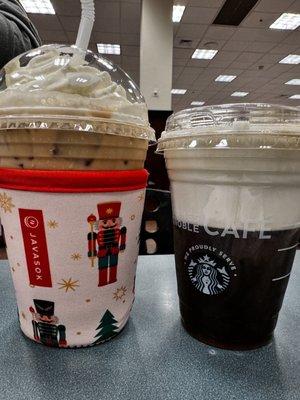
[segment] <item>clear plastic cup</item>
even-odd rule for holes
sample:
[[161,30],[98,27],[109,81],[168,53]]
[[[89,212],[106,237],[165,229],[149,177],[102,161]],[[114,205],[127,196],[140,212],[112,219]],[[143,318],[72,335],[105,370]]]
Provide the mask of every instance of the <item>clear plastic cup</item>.
[[117,335],[126,325],[134,299],[135,276],[139,244],[139,232],[143,209],[147,174],[143,168],[149,141],[155,139],[154,132],[149,125],[146,105],[138,88],[127,74],[109,61],[89,51],[85,52],[74,46],[50,45],[25,53],[8,63],[0,75],[0,210],[7,241],[7,249],[16,293],[21,330],[29,338],[45,345],[57,347],[78,347],[99,344]]
[[201,341],[220,347],[231,349],[250,349],[264,345],[271,340],[288,282],[296,249],[300,236],[300,116],[299,109],[274,105],[249,103],[212,106],[185,110],[171,116],[158,146],[158,150],[164,153],[171,185],[174,220],[176,266],[181,315],[183,323],[188,332]]
[[144,99],[135,83],[124,71],[104,58],[89,51],[83,51],[75,46],[47,45],[26,53],[9,62],[0,74],[0,167],[11,168],[58,170],[123,170],[143,168],[149,141],[155,139],[154,131],[149,126],[147,109]]

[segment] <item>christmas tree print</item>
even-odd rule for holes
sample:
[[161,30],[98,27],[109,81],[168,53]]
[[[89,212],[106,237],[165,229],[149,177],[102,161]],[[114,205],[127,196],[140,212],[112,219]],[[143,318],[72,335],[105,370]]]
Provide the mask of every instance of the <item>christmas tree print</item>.
[[99,326],[95,329],[100,332],[98,332],[95,337],[96,341],[92,344],[100,344],[100,343],[109,339],[116,335],[118,331],[117,321],[113,315],[109,310],[106,310],[101,320]]

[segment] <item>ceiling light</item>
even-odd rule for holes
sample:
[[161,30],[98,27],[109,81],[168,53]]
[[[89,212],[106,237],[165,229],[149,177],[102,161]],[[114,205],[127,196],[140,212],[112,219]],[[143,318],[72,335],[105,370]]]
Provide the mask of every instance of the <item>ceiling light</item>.
[[288,64],[299,64],[300,62],[300,55],[291,54],[287,56],[286,57],[279,61],[279,63]]
[[194,101],[190,104],[193,106],[201,106],[205,104],[205,102],[203,101]]
[[103,54],[107,54],[120,55],[121,53],[121,49],[119,44],[106,44],[98,43],[97,45],[98,53]]
[[288,30],[293,30],[297,29],[300,25],[300,14],[287,13],[283,13],[273,24],[271,24],[269,28],[273,29]]
[[289,97],[291,99],[300,99],[300,94],[296,94]]
[[286,82],[285,83],[285,84],[290,85],[300,85],[300,79],[294,79],[290,80]]
[[52,4],[50,0],[20,0],[22,5],[27,13],[47,14],[51,14],[54,15],[55,11]]
[[236,97],[244,97],[248,95],[250,93],[248,92],[235,92],[231,94],[231,96]]
[[178,5],[174,5],[173,8],[172,21],[175,22],[180,22],[182,18],[185,8],[185,6]]
[[219,75],[215,80],[215,81],[222,82],[229,82],[233,81],[236,77],[235,75]]
[[185,94],[187,90],[185,89],[172,89],[171,92],[171,94],[176,94],[183,95]]
[[217,54],[218,50],[214,50],[200,49],[196,49],[193,54],[192,57],[192,58],[197,59],[211,59]]

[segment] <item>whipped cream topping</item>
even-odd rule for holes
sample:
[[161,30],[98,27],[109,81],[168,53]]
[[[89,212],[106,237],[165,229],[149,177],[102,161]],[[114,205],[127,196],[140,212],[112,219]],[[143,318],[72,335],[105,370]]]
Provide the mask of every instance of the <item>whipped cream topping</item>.
[[[5,81],[6,89],[0,93],[0,114],[23,114],[32,115],[47,114],[72,115],[76,116],[81,115],[110,118],[124,122],[134,123],[140,125],[149,126],[147,109],[143,99],[138,89],[128,76],[108,61],[90,52],[86,53],[75,47],[68,47],[57,45],[48,45],[32,51],[14,59],[5,66]],[[111,73],[126,85],[126,89],[112,79]]]

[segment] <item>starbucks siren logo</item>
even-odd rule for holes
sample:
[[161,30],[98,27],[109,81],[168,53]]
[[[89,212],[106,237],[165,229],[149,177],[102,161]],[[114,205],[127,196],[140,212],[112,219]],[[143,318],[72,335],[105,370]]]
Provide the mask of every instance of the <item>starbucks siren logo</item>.
[[207,295],[214,295],[218,294],[222,292],[229,286],[230,280],[230,276],[225,265],[223,260],[213,254],[209,256],[205,254],[201,257],[199,253],[197,254],[190,254],[190,257],[188,257],[188,273],[192,283],[199,291]]

